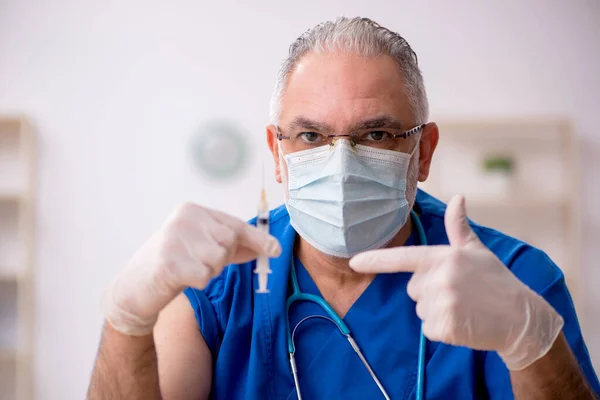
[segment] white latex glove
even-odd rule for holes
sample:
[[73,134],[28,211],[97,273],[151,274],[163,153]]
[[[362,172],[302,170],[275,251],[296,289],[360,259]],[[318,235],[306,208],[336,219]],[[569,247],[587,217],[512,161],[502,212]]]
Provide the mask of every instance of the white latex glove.
[[524,284],[488,249],[482,244],[467,222],[464,198],[456,196],[449,202],[445,216],[446,231],[450,242],[450,246],[411,246],[369,251],[358,255],[350,260],[350,265],[355,271],[373,273],[414,272],[407,286],[408,295],[417,302],[416,313],[423,322],[423,333],[429,340],[480,350],[497,351],[509,370],[522,370],[547,353],[562,330],[563,319],[543,298]]
[[188,203],[175,210],[159,230],[141,247],[122,271],[113,281],[103,297],[103,310],[106,320],[117,330],[126,334],[138,336],[149,334],[152,330],[160,311],[184,289],[189,286],[202,289],[230,263],[243,263],[255,259],[259,255],[277,257],[281,251],[279,243],[275,238],[240,220],[224,213]]

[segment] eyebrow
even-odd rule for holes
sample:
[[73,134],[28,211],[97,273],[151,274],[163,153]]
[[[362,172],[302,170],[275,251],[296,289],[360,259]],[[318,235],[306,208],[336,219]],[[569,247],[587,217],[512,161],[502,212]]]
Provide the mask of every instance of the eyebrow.
[[[361,121],[354,125],[348,132],[353,132],[362,130],[388,128],[386,129],[404,130],[405,128],[401,121],[394,117],[387,115],[382,116]],[[289,124],[288,128],[291,130],[301,129],[310,131],[323,132],[332,132],[335,130],[327,124],[311,120],[308,118],[302,116],[298,116]]]
[[363,130],[383,128],[399,130],[404,130],[405,127],[400,120],[391,116],[386,115],[362,121],[353,126],[354,127],[350,130],[351,132]]
[[326,124],[311,120],[302,116],[294,118],[289,125],[289,130],[302,129],[311,131],[322,132],[330,132],[334,130]]

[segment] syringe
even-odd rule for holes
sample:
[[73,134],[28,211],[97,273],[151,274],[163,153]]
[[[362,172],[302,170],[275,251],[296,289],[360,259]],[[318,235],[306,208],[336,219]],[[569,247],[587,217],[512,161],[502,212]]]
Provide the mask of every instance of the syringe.
[[[268,275],[272,272],[270,268],[268,256],[260,255],[256,261],[256,267],[253,273],[258,274],[258,282],[259,286],[255,293],[269,293],[267,287]],[[257,227],[262,231],[269,234],[269,211],[267,203],[264,185],[261,191],[261,197],[258,204],[257,223]]]

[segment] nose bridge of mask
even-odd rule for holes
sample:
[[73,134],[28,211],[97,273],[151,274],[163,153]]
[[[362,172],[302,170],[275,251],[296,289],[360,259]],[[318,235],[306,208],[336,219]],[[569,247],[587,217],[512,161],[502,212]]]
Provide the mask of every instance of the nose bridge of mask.
[[[396,189],[400,189],[404,186],[403,181],[406,177],[409,155],[387,150],[375,150],[369,147],[358,145],[354,146],[347,139],[342,139],[332,147],[331,152],[320,173],[321,177],[332,176],[332,182],[356,184],[360,182],[362,188],[367,192],[372,185],[377,184]],[[343,191],[356,190],[357,186],[351,186],[338,188]]]
[[329,147],[329,149],[334,155],[348,151],[354,152],[355,150],[355,144],[348,139],[344,138],[334,138],[331,143]]
[[319,181],[327,180],[335,185],[329,187],[329,189],[339,190],[343,189],[338,184],[354,178],[375,178],[364,166],[353,147],[347,139],[337,141],[332,145],[326,145],[307,150],[297,152],[286,155],[281,154],[280,158],[285,159],[287,167],[287,181],[285,174],[282,170],[282,178],[288,190],[295,190],[310,184],[314,184]]
[[338,178],[352,172],[353,166],[355,164],[351,158],[356,157],[354,146],[346,139],[337,139],[331,143],[329,158],[325,164],[321,174],[324,176],[337,176]]
[[[290,154],[286,159],[288,168],[289,188],[294,189],[312,183],[323,180],[327,180],[331,183],[340,183],[345,180],[357,170],[356,165],[361,162],[357,159],[353,160],[356,156],[353,147],[348,140],[343,139],[342,141],[337,141],[331,145],[322,146],[308,150]],[[329,188],[339,190],[340,188],[337,184]]]
[[341,136],[337,136],[332,138],[331,145],[330,144],[332,151],[336,146],[347,147],[352,148],[352,150],[355,146],[354,142],[346,137]]

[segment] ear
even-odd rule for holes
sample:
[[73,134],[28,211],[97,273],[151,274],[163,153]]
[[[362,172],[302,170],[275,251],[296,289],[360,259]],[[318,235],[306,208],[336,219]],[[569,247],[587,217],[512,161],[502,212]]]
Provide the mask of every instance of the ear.
[[434,123],[427,123],[425,126],[421,135],[419,153],[419,181],[423,182],[428,178],[433,154],[437,146],[439,138],[439,131],[437,125]]
[[274,159],[275,171],[275,178],[278,183],[282,183],[281,172],[281,168],[279,154],[279,149],[277,135],[277,129],[273,124],[266,126],[266,137],[268,146],[271,152]]

